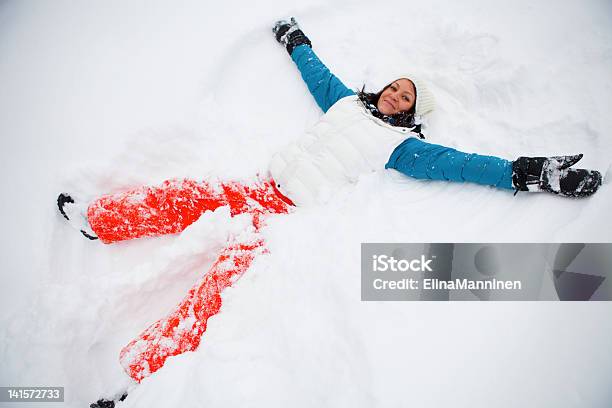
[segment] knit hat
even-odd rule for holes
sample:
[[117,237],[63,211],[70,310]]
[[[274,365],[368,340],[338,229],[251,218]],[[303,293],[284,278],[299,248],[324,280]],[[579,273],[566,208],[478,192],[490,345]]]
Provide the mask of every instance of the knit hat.
[[396,77],[398,79],[408,79],[414,84],[416,91],[415,116],[422,116],[434,110],[435,106],[435,100],[433,95],[429,89],[424,81],[413,75],[404,73]]

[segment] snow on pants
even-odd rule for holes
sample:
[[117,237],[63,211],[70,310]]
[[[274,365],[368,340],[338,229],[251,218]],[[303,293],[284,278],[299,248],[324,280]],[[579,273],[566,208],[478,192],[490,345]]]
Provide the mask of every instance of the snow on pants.
[[161,186],[139,188],[121,193],[103,196],[89,205],[87,215],[92,229],[104,243],[108,243],[149,236],[178,233],[197,220],[203,212],[228,205],[232,216],[245,213],[252,214],[256,234],[246,234],[228,243],[211,267],[195,284],[173,312],[151,325],[120,351],[120,363],[130,377],[139,382],[162,367],[168,357],[195,350],[199,346],[201,338],[206,329],[208,318],[219,312],[221,305],[221,292],[236,281],[248,268],[257,255],[265,252],[264,242],[258,233],[265,215],[288,213],[294,204],[276,189],[274,181],[270,179],[247,186],[237,182],[207,183],[185,179],[164,181]]

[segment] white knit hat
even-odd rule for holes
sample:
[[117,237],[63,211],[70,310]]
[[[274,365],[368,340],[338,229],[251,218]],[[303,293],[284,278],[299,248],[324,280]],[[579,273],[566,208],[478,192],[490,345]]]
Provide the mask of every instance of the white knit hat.
[[435,106],[435,100],[433,95],[427,86],[425,82],[412,74],[408,74],[404,73],[396,77],[396,79],[401,79],[403,78],[408,79],[414,84],[416,91],[415,116],[422,116],[434,110]]

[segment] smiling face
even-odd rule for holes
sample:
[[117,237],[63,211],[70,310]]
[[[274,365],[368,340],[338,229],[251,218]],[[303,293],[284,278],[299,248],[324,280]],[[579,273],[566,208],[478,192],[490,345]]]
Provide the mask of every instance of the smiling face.
[[389,116],[404,111],[409,111],[414,106],[416,99],[416,91],[413,83],[407,79],[403,78],[397,80],[392,83],[384,90],[379,99],[377,105],[378,110],[385,115]]

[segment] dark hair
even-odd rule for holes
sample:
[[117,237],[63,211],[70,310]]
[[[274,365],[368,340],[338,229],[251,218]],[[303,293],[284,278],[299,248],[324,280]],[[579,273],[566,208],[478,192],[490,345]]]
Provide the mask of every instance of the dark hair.
[[403,111],[393,115],[385,115],[378,110],[377,106],[381,95],[392,84],[389,84],[377,93],[365,92],[365,84],[362,89],[357,91],[357,95],[364,105],[365,108],[374,116],[393,126],[414,128],[413,131],[419,134],[420,138],[425,139],[421,132],[421,125],[415,125],[415,103],[409,111]]

